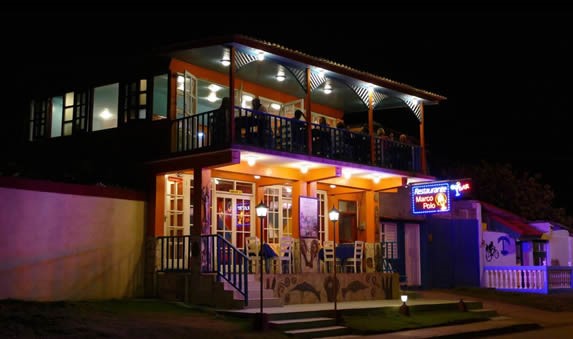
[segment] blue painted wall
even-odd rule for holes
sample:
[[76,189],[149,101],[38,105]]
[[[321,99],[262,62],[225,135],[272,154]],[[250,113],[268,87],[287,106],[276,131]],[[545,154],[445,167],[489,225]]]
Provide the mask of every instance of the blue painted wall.
[[459,219],[452,220],[436,218],[429,216],[421,229],[422,283],[424,288],[480,287],[479,272],[479,244],[478,223],[476,219],[471,220]]

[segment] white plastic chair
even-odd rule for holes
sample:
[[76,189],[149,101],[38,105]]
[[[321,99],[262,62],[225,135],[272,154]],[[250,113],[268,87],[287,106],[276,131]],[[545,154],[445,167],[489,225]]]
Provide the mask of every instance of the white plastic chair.
[[334,242],[330,240],[326,240],[323,244],[323,272],[332,272],[332,270],[336,268],[335,263],[335,261]]
[[257,273],[259,268],[258,268],[260,261],[260,241],[258,237],[253,236],[246,239],[247,255],[249,259],[251,273]]
[[362,272],[363,270],[363,263],[362,263],[364,248],[364,241],[355,241],[354,244],[354,253],[353,257],[349,258],[345,261],[345,267],[346,269],[351,268],[354,273]]
[[283,236],[280,240],[280,252],[278,255],[278,259],[280,266],[280,273],[293,273],[294,269],[293,252],[293,239],[289,236]]

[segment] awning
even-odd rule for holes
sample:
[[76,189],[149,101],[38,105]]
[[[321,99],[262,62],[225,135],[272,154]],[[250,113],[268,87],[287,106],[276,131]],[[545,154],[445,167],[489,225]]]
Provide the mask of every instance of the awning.
[[494,222],[506,228],[513,233],[520,239],[527,238],[540,238],[543,234],[542,232],[527,223],[527,220],[517,215],[487,203],[481,202],[482,208],[487,214],[489,216],[490,222]]

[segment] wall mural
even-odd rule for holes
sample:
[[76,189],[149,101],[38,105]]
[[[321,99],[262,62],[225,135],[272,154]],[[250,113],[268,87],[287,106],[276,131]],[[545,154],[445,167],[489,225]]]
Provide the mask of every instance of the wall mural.
[[318,239],[302,238],[304,239],[300,239],[300,248],[301,268],[302,272],[318,272],[318,268],[319,262],[318,254],[320,245]]
[[[378,272],[374,273],[352,274],[338,274],[335,281],[333,274],[313,274],[277,275],[267,280],[267,288],[273,288],[276,296],[280,297],[284,304],[318,303],[329,302],[333,302],[335,293],[338,295],[338,301],[352,301],[393,299],[398,297],[398,283],[394,284],[393,280],[398,278],[397,274],[393,274]],[[393,290],[395,284],[396,291]]]
[[516,249],[515,240],[507,235],[506,233],[485,231],[483,234],[483,238],[481,244],[481,251],[485,266],[511,266],[516,264]]

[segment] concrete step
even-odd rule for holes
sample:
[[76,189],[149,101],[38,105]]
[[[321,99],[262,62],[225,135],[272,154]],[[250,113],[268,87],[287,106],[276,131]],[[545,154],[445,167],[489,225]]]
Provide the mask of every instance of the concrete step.
[[342,326],[328,326],[326,327],[322,327],[306,329],[301,329],[285,331],[284,333],[289,336],[295,336],[301,338],[315,338],[333,336],[340,336],[345,335],[350,333],[350,329],[346,327]]
[[482,314],[490,318],[495,317],[498,315],[497,311],[493,309],[471,309],[467,311],[480,314]]
[[[282,299],[273,297],[271,298],[263,298],[263,307],[282,307],[283,305],[281,300]],[[248,301],[248,305],[247,305],[243,308],[259,308],[260,306],[260,298],[258,296],[253,298],[249,297]]]
[[271,328],[275,328],[282,331],[301,329],[315,328],[320,327],[327,327],[336,325],[335,319],[326,317],[319,317],[315,318],[305,318],[295,319],[279,320],[269,321],[269,325]]

